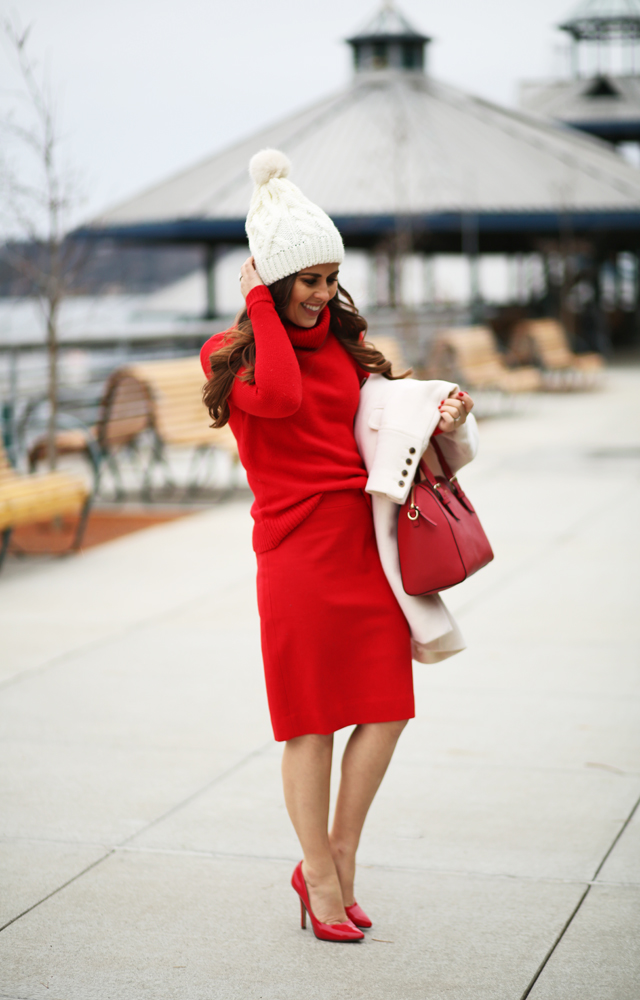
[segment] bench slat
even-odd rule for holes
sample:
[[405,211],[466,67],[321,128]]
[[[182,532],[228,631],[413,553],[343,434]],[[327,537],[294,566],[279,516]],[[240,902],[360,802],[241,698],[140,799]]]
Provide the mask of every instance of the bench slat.
[[80,513],[90,493],[82,478],[61,472],[52,472],[37,474],[23,475],[18,473],[10,467],[4,448],[0,441],[0,464],[3,473],[0,477],[0,531],[23,524],[47,520],[53,517]]

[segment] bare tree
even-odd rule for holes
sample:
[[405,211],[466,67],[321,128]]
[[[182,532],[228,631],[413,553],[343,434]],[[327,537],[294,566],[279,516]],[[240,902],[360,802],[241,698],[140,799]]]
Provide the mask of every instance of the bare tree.
[[11,266],[24,277],[41,304],[45,322],[48,365],[48,412],[47,455],[49,467],[53,469],[57,463],[56,431],[58,411],[58,327],[60,306],[78,269],[78,246],[66,238],[72,210],[80,203],[77,179],[62,160],[61,149],[62,139],[59,122],[59,106],[45,71],[40,69],[29,54],[28,45],[32,27],[22,28],[16,15],[3,20],[4,34],[14,58],[21,88],[13,94],[13,105],[0,124],[9,141],[4,143],[0,165],[4,210],[10,230],[17,238],[5,244],[4,254]]

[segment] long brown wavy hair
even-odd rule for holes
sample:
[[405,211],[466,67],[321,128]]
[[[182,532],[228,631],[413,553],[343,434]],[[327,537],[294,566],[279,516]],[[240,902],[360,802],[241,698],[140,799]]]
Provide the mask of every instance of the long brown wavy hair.
[[[246,382],[253,382],[256,354],[253,328],[245,307],[237,316],[234,327],[226,333],[221,347],[210,356],[211,374],[203,389],[203,400],[212,419],[212,427],[222,427],[228,422],[230,413],[228,399],[236,378]],[[361,334],[367,331],[367,321],[361,316],[350,294],[338,284],[338,292],[328,303],[330,314],[330,329],[363,370],[373,374],[380,374],[389,379],[401,379],[411,374],[411,369],[395,376],[391,372],[392,365],[374,345],[361,339]],[[296,273],[268,285],[278,315],[284,323],[286,310],[297,275]]]

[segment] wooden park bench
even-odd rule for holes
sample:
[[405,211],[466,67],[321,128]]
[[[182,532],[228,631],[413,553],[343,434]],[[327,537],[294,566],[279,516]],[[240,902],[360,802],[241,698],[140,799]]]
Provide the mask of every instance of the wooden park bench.
[[189,478],[191,484],[199,462],[215,448],[230,454],[234,466],[239,463],[238,448],[233,434],[228,424],[221,428],[211,428],[211,419],[202,401],[204,378],[199,357],[141,363],[120,370],[136,381],[149,398],[152,412],[152,423],[154,434],[154,460],[168,469],[165,450],[167,446],[188,447],[194,450]]
[[443,379],[456,382],[470,389],[498,390],[504,393],[519,393],[539,390],[543,386],[540,371],[532,366],[511,369],[506,364],[498,349],[495,337],[489,328],[477,326],[441,330],[436,335],[428,367],[429,377]]
[[[124,452],[138,459],[141,466],[143,496],[151,493],[153,472],[156,467],[162,467],[167,482],[172,482],[165,450],[169,446],[193,448],[193,456],[188,476],[191,486],[199,464],[215,448],[229,453],[235,465],[239,461],[235,439],[229,427],[211,429],[211,421],[202,401],[203,374],[198,358],[185,358],[144,362],[120,368],[111,375],[106,384],[96,424],[88,430],[77,429],[60,431],[56,438],[59,454],[82,454],[92,463],[97,491],[103,466],[109,468],[115,481],[117,498],[121,498],[124,493],[118,462]],[[46,439],[40,438],[28,451],[31,468],[46,457]],[[144,462],[139,452],[139,445],[146,435],[152,440],[150,458]]]
[[[59,430],[56,435],[56,449],[58,455],[82,455],[91,463],[95,478],[95,490],[97,491],[103,464],[108,464],[116,482],[118,493],[123,492],[117,461],[119,452],[123,449],[133,449],[143,432],[152,428],[152,408],[149,395],[136,379],[121,371],[115,371],[107,381],[100,404],[97,422],[92,428],[81,427]],[[28,452],[29,466],[32,471],[47,458],[48,441],[43,435],[33,443]]]
[[566,389],[593,388],[604,369],[604,359],[599,353],[575,354],[570,348],[568,338],[562,325],[558,320],[547,318],[545,319],[526,319],[517,323],[512,332],[509,343],[509,355],[519,364],[538,364],[543,371],[544,388]]
[[40,522],[67,515],[79,515],[79,520],[70,551],[80,548],[90,508],[91,494],[82,477],[60,472],[52,472],[36,474],[21,474],[14,470],[10,464],[3,446],[0,441],[0,568],[8,551],[12,531],[19,526]]

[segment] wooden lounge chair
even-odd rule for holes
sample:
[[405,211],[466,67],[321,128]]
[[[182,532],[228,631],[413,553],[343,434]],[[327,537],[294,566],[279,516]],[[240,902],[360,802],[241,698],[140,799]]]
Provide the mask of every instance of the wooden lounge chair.
[[81,477],[59,472],[26,475],[16,472],[9,463],[4,447],[0,444],[0,567],[5,558],[13,529],[24,524],[39,522],[66,515],[79,515],[79,523],[70,550],[76,550],[80,547],[90,508],[91,494],[84,481]]
[[392,337],[379,336],[372,339],[366,336],[366,340],[374,345],[392,364],[392,373],[396,375],[400,374],[409,369],[410,367],[405,358],[402,345],[399,341]]
[[519,393],[539,390],[542,385],[541,373],[534,367],[525,367],[510,369],[505,363],[498,349],[494,335],[491,330],[484,326],[440,330],[436,336],[428,367],[430,377],[454,381],[470,389],[498,390],[505,393]]
[[567,335],[561,323],[553,318],[521,320],[513,329],[509,344],[509,355],[518,363],[539,365],[543,370],[545,388],[567,389],[576,388],[591,388],[597,383],[604,368],[604,358],[595,352],[584,354],[576,354],[570,349]]

